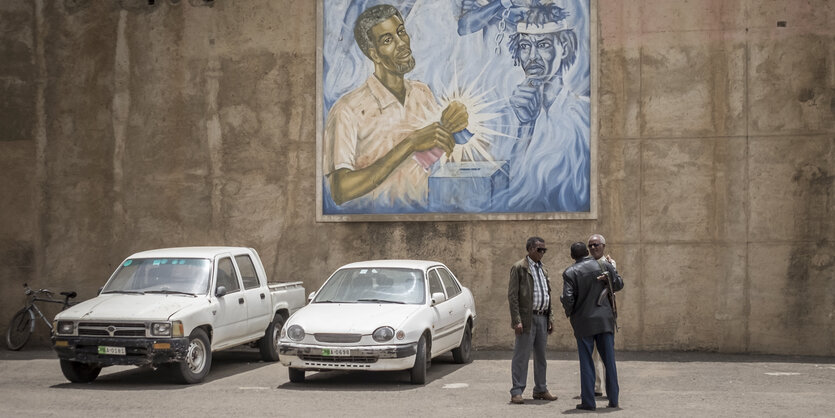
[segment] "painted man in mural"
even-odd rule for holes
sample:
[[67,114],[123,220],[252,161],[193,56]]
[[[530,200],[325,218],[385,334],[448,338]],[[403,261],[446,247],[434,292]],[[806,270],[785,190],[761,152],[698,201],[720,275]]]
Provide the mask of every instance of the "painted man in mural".
[[509,100],[512,109],[518,120],[517,141],[511,154],[511,183],[507,199],[509,208],[524,208],[528,211],[589,211],[589,139],[585,131],[589,125],[589,98],[570,91],[563,82],[563,77],[575,62],[578,46],[577,34],[567,23],[568,11],[552,3],[543,1],[528,8],[516,26],[516,33],[509,38],[509,50],[515,65],[521,66],[526,78],[514,90]]
[[429,167],[445,153],[451,153],[455,143],[452,135],[466,128],[468,120],[467,108],[455,101],[442,111],[429,87],[418,81],[405,79],[404,75],[413,70],[416,64],[410,46],[410,38],[405,29],[403,17],[395,7],[388,5],[378,5],[367,9],[357,18],[354,28],[354,37],[361,50],[374,64],[374,72],[361,86],[346,94],[336,101],[328,114],[324,134],[323,171],[327,179],[326,185],[335,204],[359,212],[372,212],[376,213],[421,211],[426,205],[428,189]]

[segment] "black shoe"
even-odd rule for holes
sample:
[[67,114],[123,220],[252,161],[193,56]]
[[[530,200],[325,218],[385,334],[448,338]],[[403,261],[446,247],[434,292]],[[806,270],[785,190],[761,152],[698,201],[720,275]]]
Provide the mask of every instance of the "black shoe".
[[581,403],[576,405],[576,409],[585,410],[595,411],[596,409],[596,407],[591,406]]
[[601,392],[594,392],[594,395],[597,397],[599,397],[603,395],[603,393]]
[[619,404],[615,404],[610,402],[611,403],[608,403],[607,407],[610,408],[619,408]]

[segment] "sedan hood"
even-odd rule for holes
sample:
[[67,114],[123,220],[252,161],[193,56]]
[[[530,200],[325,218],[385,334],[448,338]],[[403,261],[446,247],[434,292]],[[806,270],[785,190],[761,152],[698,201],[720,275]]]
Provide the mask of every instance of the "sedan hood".
[[422,305],[384,304],[364,303],[346,304],[314,303],[306,306],[298,311],[290,320],[290,324],[297,324],[302,326],[306,333],[341,333],[370,334],[381,326],[390,326],[396,329],[411,315],[420,309]]
[[201,302],[205,303],[205,298],[181,295],[141,294],[105,294],[86,301],[60,312],[56,318],[61,319],[88,320],[168,320],[170,316],[183,309]]

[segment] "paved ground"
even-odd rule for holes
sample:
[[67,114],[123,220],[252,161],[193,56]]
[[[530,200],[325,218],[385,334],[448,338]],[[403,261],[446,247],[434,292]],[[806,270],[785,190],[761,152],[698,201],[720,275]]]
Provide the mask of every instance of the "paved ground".
[[[609,414],[620,417],[708,416],[713,417],[744,416],[796,417],[801,416],[835,416],[835,358],[747,356],[689,353],[618,353],[621,394],[621,409],[600,408],[595,412],[577,411],[579,380],[576,354],[564,352],[549,353],[549,389],[560,397],[554,402],[532,401],[529,387],[524,405],[509,405],[510,352],[477,352],[474,363],[462,366],[452,363],[451,356],[434,360],[425,386],[410,386],[407,373],[350,373],[342,372],[310,373],[305,384],[289,384],[286,368],[276,363],[261,363],[255,351],[245,350],[217,353],[211,373],[204,384],[188,386],[174,384],[152,369],[124,367],[105,368],[97,380],[89,384],[72,384],[64,380],[53,352],[25,350],[21,352],[0,351],[0,417],[59,416],[138,416],[145,417],[168,416],[192,417],[219,416],[379,416],[390,415],[452,417],[552,416],[558,414]],[[606,406],[606,398],[598,398],[598,406]]]

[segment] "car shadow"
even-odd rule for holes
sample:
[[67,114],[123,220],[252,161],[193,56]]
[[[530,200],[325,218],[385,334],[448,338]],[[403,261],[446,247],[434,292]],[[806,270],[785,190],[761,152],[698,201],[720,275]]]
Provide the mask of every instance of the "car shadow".
[[[399,371],[348,371],[336,370],[333,371],[307,372],[303,383],[297,383],[287,382],[278,386],[277,389],[306,391],[313,390],[344,391],[405,391],[418,389],[423,386],[411,384],[409,370]],[[468,365],[455,363],[451,354],[445,354],[433,359],[427,371],[426,386],[437,380],[441,379]]]
[[[75,383],[67,382],[50,386],[54,388],[88,389],[101,390],[145,390],[150,386],[167,389],[185,389],[193,385],[181,384],[171,377],[169,372],[164,369],[155,369],[150,366],[135,367],[129,366],[112,366],[125,369],[117,372],[107,373],[109,368],[102,369],[103,374],[90,383]],[[257,349],[237,348],[213,353],[211,369],[204,381],[198,384],[207,383],[235,375],[259,369],[259,368],[275,364],[261,361],[260,355]]]

